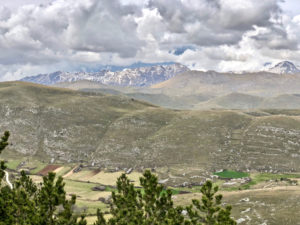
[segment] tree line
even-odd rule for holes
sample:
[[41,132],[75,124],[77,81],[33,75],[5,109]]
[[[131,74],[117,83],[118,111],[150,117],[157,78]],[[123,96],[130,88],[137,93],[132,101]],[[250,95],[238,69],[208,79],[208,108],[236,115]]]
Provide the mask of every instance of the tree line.
[[[109,213],[112,216],[108,219],[104,219],[104,214],[99,208],[97,211],[97,219],[94,225],[198,225],[235,225],[236,223],[231,217],[231,206],[222,207],[222,195],[218,194],[218,187],[213,185],[211,181],[207,181],[201,188],[202,198],[199,200],[194,199],[189,206],[175,206],[172,199],[172,193],[170,189],[164,190],[163,185],[159,184],[156,176],[149,171],[145,171],[140,180],[141,189],[136,189],[125,174],[121,175],[117,181],[117,190],[112,192],[112,198]],[[74,195],[68,198],[64,188],[65,184],[62,177],[56,177],[55,173],[51,173],[43,177],[43,181],[39,184],[35,183],[23,170],[13,184],[13,189],[3,183],[6,166],[4,161],[0,161],[0,225],[87,225],[85,215],[77,215],[73,210],[76,203],[76,196]],[[0,141],[0,155],[7,146],[10,134],[6,130]]]

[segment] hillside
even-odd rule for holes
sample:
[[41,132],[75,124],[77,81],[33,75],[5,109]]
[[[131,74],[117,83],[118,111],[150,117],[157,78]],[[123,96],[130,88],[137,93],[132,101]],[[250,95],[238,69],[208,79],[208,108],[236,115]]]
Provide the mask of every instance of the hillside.
[[189,95],[199,93],[208,93],[216,96],[220,96],[236,92],[264,97],[274,97],[283,94],[296,94],[299,92],[300,78],[300,74],[287,74],[283,75],[279,74],[265,72],[237,74],[231,73],[219,73],[212,71],[205,72],[195,71],[188,71],[167,81],[151,86],[157,92],[158,92],[170,95]]
[[[216,97],[204,102],[202,102],[193,107],[197,108],[196,109],[206,108],[237,109],[256,109],[263,108],[262,102],[265,100],[261,97],[244,94],[238,93],[230,93],[230,94],[218,97]],[[280,108],[279,104],[278,107]]]
[[[236,74],[228,78],[228,74],[219,74],[221,81],[209,84],[208,80],[211,75],[209,72],[198,76],[190,77],[190,74],[182,74],[171,80],[156,85],[151,88],[120,87],[105,85],[96,82],[88,81],[84,81],[68,82],[55,84],[56,87],[60,87],[87,92],[126,96],[139,100],[148,102],[153,104],[172,109],[179,109],[198,110],[219,108],[220,109],[300,109],[300,97],[298,87],[300,80],[300,75],[286,75],[268,74],[269,81],[263,81],[261,85],[259,80],[253,81],[249,75],[249,80],[244,80],[248,77],[243,77],[243,81],[238,81],[239,84],[236,83],[237,76],[242,76]],[[250,91],[247,86],[252,87]],[[261,77],[265,77],[264,72]],[[187,79],[180,79],[184,77]],[[242,92],[235,92],[237,90]]]
[[86,92],[106,94],[126,96],[132,98],[142,101],[145,101],[155,105],[161,106],[166,108],[177,109],[191,109],[200,102],[204,102],[214,97],[213,96],[202,94],[198,94],[186,96],[173,96],[159,93],[154,90],[150,88],[145,87],[141,88],[133,87],[122,87],[118,86],[104,85],[100,83],[86,80],[81,80],[73,82],[66,82],[58,83],[51,86],[55,87],[68,88],[68,89],[81,91]]
[[1,131],[8,130],[12,133],[10,151],[33,156],[45,161],[66,162],[80,162],[85,164],[103,167],[122,168],[160,167],[164,166],[173,167],[203,168],[207,171],[228,168],[239,170],[300,171],[299,147],[300,123],[300,111],[258,111],[248,112],[224,110],[194,111],[179,111],[165,109],[124,97],[78,92],[65,89],[53,88],[21,82],[7,82],[0,85],[1,108]]

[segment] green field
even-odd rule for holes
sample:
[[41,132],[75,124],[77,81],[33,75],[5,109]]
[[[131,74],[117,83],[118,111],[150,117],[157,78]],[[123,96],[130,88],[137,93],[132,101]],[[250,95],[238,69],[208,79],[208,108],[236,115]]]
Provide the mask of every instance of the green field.
[[228,179],[240,178],[249,177],[249,174],[244,172],[239,172],[235,171],[225,170],[226,171],[218,172],[214,173],[214,175],[216,175],[221,178],[230,178]]

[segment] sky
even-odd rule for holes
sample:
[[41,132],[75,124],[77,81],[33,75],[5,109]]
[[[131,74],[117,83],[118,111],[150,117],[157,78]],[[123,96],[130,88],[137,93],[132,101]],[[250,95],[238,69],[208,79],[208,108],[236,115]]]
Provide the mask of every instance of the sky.
[[235,71],[260,71],[266,63],[274,64],[283,60],[289,60],[300,66],[300,7],[299,0],[163,0],[9,0],[0,0],[0,81],[19,79],[25,76],[53,72],[58,70],[71,71],[87,71],[100,69],[100,65],[126,66],[138,62],[152,63],[171,62],[178,62],[196,70],[215,70],[220,72]]

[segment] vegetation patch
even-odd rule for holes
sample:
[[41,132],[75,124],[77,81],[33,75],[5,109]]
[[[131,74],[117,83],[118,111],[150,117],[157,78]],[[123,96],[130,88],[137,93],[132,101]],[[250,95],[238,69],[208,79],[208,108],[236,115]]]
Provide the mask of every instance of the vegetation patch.
[[17,170],[17,169],[19,165],[22,161],[23,160],[9,160],[6,164],[6,165],[9,169],[16,170]]
[[217,172],[213,174],[216,175],[220,178],[227,179],[235,179],[240,178],[249,177],[249,174],[244,172],[233,171],[227,170],[225,170],[221,172]]
[[256,174],[253,176],[253,180],[258,183],[259,182],[267,181],[272,180],[280,180],[285,179],[300,178],[300,174],[280,174],[264,173],[258,173],[260,174]]

